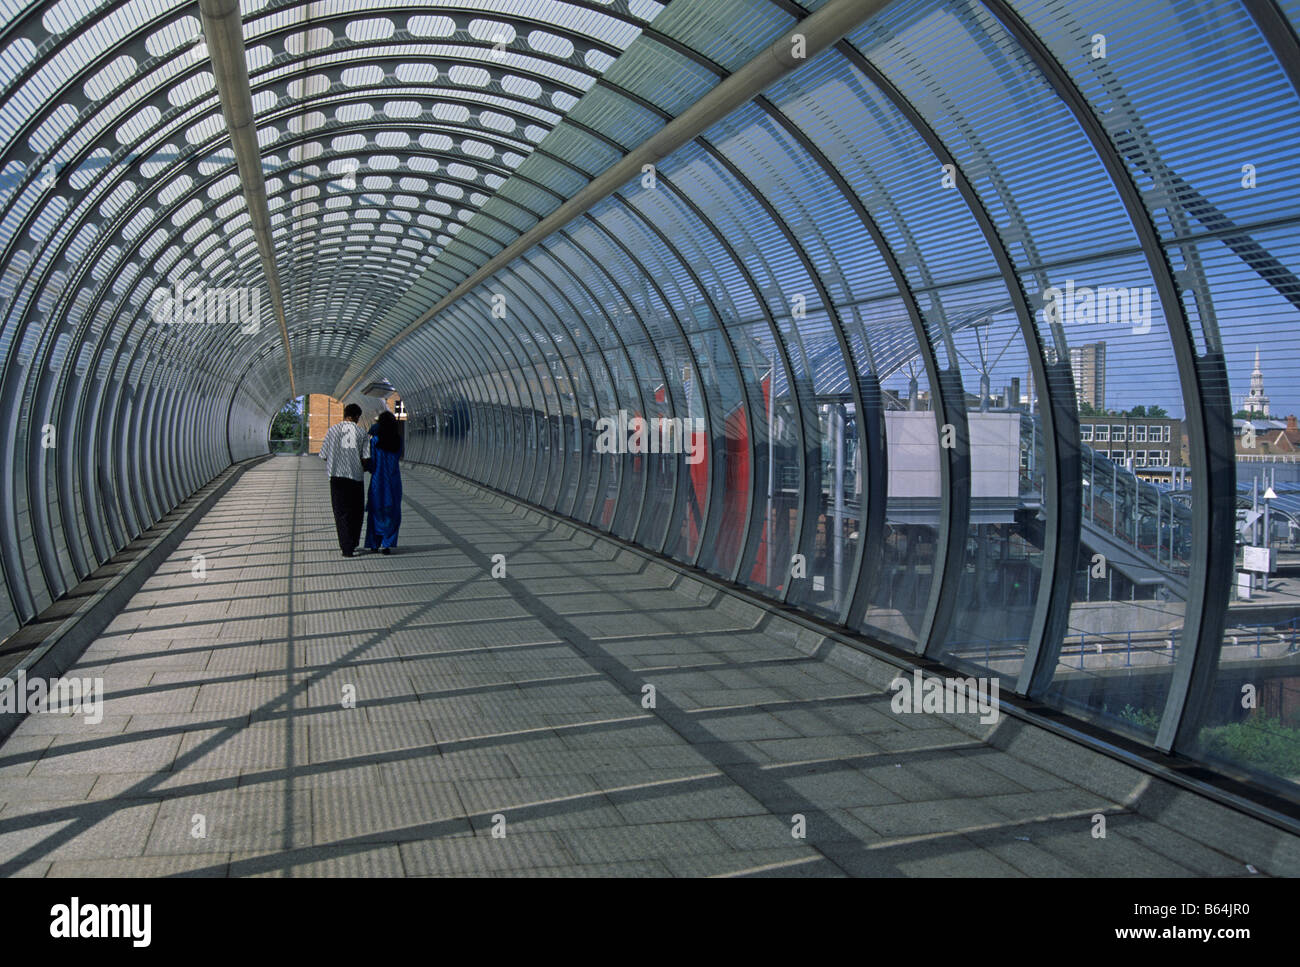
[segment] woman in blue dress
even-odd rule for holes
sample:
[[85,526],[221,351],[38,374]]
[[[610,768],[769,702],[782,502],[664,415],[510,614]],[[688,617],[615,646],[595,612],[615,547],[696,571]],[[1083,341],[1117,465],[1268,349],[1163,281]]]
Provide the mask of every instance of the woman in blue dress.
[[389,555],[396,545],[401,519],[402,488],[399,463],[404,451],[404,441],[399,424],[393,413],[384,411],[370,428],[372,463],[367,508],[366,548]]

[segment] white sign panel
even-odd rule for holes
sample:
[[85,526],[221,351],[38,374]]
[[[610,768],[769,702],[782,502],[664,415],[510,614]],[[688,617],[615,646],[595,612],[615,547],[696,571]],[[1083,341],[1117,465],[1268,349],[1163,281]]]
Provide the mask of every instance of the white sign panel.
[[1269,547],[1243,546],[1243,561],[1242,566],[1243,570],[1258,573],[1271,573],[1273,569],[1272,564],[1272,558]]

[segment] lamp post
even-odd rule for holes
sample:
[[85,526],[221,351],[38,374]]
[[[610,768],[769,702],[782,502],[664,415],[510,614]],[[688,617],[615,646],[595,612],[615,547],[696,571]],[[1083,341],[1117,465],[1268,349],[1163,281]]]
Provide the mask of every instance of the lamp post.
[[1278,497],[1270,482],[1269,486],[1264,490],[1263,499],[1264,509],[1263,513],[1264,545],[1267,556],[1267,563],[1270,569],[1264,573],[1262,581],[1264,591],[1268,591],[1269,574],[1271,573],[1272,557],[1271,506],[1271,501]]

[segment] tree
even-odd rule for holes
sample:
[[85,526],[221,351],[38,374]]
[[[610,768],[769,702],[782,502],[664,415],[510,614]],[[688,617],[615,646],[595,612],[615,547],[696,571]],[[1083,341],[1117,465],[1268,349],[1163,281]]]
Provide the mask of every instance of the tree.
[[269,438],[273,441],[293,441],[294,446],[290,449],[296,449],[298,443],[304,436],[305,421],[303,411],[303,399],[289,400],[272,419]]
[[1116,415],[1124,417],[1134,418],[1168,419],[1169,415],[1166,409],[1158,405],[1150,405],[1138,404],[1127,410],[1103,412],[1096,415]]

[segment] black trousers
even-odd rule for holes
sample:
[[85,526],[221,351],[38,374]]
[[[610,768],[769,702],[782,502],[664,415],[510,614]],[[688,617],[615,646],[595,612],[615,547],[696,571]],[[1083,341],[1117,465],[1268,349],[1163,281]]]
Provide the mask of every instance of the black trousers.
[[339,477],[330,477],[331,500],[340,548],[345,553],[353,552],[360,541],[364,506],[364,486],[362,481]]

